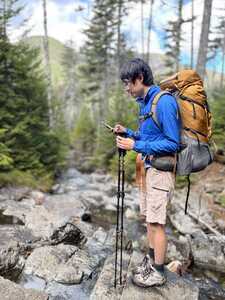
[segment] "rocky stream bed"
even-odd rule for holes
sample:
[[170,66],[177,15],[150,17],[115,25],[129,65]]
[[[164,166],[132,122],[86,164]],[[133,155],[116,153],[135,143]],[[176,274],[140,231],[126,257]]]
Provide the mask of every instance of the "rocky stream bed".
[[[0,300],[64,300],[89,299],[93,300],[120,299],[188,300],[225,299],[225,216],[224,209],[218,205],[216,199],[225,192],[224,184],[225,180],[225,167],[214,163],[207,172],[200,175],[200,184],[196,184],[192,188],[190,199],[189,215],[184,215],[184,208],[186,189],[177,190],[169,208],[167,231],[169,238],[168,251],[166,261],[169,265],[167,273],[168,280],[165,286],[148,289],[136,288],[131,281],[131,269],[134,263],[142,259],[143,255],[147,248],[145,234],[146,228],[144,223],[140,221],[138,203],[138,191],[136,187],[126,184],[124,224],[125,231],[124,240],[123,285],[116,290],[113,288],[114,270],[116,207],[116,196],[117,182],[110,175],[95,173],[83,174],[74,168],[69,168],[53,187],[51,193],[46,194],[26,188],[1,188],[0,198]],[[214,170],[218,174],[216,178],[212,176]]]

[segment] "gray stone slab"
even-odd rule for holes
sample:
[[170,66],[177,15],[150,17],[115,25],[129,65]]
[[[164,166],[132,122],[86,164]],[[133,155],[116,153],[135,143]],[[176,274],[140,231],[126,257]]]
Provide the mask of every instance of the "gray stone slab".
[[198,300],[199,296],[199,291],[198,287],[172,272],[166,271],[167,281],[163,286],[159,287],[143,288],[136,286],[132,283],[132,275],[131,271],[134,266],[144,257],[135,251],[132,256],[131,262],[129,268],[127,282],[122,295],[121,300]]

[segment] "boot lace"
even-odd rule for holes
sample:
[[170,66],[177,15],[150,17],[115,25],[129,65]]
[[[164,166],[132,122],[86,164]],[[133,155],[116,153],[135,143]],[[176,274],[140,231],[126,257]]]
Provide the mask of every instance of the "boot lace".
[[154,273],[154,270],[150,264],[146,264],[145,268],[142,273],[142,275],[143,279],[147,279],[150,275],[153,271]]

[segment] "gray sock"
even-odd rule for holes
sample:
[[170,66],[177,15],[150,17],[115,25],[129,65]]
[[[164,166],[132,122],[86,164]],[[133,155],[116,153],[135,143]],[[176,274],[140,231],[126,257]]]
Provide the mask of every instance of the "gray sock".
[[149,255],[154,261],[154,249],[149,247]]
[[153,265],[155,269],[163,275],[164,273],[164,264],[155,264]]

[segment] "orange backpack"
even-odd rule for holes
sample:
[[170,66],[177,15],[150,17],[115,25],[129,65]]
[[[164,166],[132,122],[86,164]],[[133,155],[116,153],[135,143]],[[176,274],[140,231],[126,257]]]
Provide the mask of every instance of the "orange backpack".
[[182,124],[181,139],[181,149],[176,155],[175,162],[171,163],[168,157],[155,157],[151,162],[152,166],[161,170],[168,171],[176,170],[176,174],[182,176],[186,175],[188,180],[188,189],[185,207],[185,214],[187,211],[187,207],[190,190],[190,173],[200,171],[207,167],[213,160],[213,154],[209,145],[209,141],[212,134],[212,118],[207,100],[207,96],[204,90],[203,83],[199,75],[193,70],[183,70],[160,82],[160,87],[162,91],[157,94],[153,100],[151,110],[148,116],[152,118],[160,128],[156,115],[156,107],[159,100],[163,94],[169,93],[174,96],[178,104]]
[[193,70],[182,70],[174,75],[160,82],[160,86],[162,90],[170,91],[176,98],[179,106],[182,122],[182,126],[184,133],[192,138],[199,140],[197,141],[208,143],[212,133],[211,113],[210,112],[206,94],[203,85],[203,83],[199,75]]

